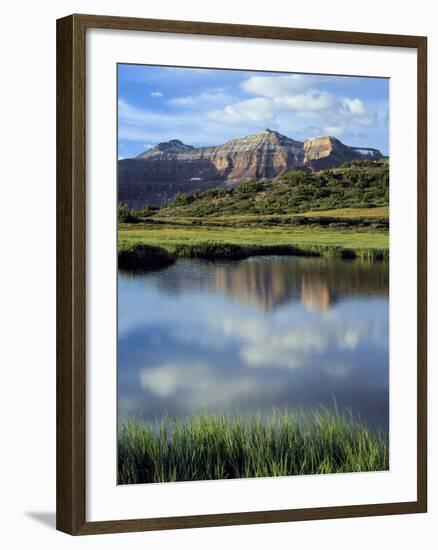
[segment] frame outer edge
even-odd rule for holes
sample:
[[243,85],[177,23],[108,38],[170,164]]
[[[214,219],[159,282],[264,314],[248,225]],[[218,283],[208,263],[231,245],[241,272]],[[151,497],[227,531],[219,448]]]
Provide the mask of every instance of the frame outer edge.
[[71,313],[72,283],[72,226],[71,222],[72,208],[72,197],[71,180],[73,163],[72,159],[71,138],[73,122],[72,117],[72,65],[73,61],[72,42],[72,17],[57,20],[57,53],[56,66],[57,74],[56,95],[57,99],[56,118],[56,173],[57,183],[56,215],[57,233],[56,240],[57,256],[56,265],[57,269],[56,278],[57,345],[56,354],[57,367],[56,386],[56,498],[56,529],[71,533],[73,508],[72,503],[72,474],[71,455],[73,446],[71,438],[72,379],[71,367],[72,339],[72,317]]
[[[427,512],[427,314],[426,309],[427,287],[427,37],[396,35],[241,25],[73,14],[57,21],[57,309],[57,415],[56,419],[57,447],[57,529],[72,535],[83,535],[169,529],[299,521]],[[85,125],[86,121],[85,96],[85,28],[101,28],[261,38],[417,48],[418,120],[418,335],[417,355],[418,390],[417,500],[412,502],[236,513],[194,516],[86,522],[86,402],[85,398],[86,372],[85,366],[86,322],[86,260]]]
[[57,440],[56,477],[57,511],[56,528],[70,534],[78,534],[85,521],[85,318],[85,159],[85,93],[84,80],[85,72],[84,41],[75,16],[70,16],[57,21],[57,189],[57,377],[56,388],[57,404],[56,427]]
[[266,26],[209,22],[141,18],[105,15],[75,14],[74,16],[86,27],[122,30],[131,30],[157,32],[218,36],[304,41],[346,44],[386,46],[417,48],[424,38],[419,36],[346,31],[283,27],[279,26]]
[[417,138],[418,142],[417,151],[417,202],[418,231],[417,242],[417,313],[418,317],[417,324],[417,450],[417,498],[419,511],[427,513],[427,481],[428,475],[427,438],[427,157],[427,139],[428,135],[427,128],[427,37],[422,37],[417,50],[417,98],[418,103],[417,128]]

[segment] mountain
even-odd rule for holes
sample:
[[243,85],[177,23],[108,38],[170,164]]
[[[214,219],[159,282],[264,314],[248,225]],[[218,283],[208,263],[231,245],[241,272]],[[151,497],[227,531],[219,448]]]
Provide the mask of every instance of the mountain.
[[260,133],[229,141],[220,146],[202,147],[195,148],[176,139],[158,145],[134,158],[118,160],[118,203],[125,203],[132,208],[141,208],[145,204],[158,205],[166,203],[179,193],[190,193],[215,187],[235,186],[245,180],[251,179],[274,178],[289,170],[317,171],[321,169],[335,167],[345,162],[364,159],[377,160],[383,156],[377,149],[349,147],[332,136],[313,138],[303,142],[294,140],[275,131],[267,129]]

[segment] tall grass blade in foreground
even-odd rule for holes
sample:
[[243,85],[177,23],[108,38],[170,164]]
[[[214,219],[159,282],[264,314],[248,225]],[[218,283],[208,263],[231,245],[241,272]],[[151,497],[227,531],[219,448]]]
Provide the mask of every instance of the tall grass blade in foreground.
[[181,422],[164,417],[157,426],[140,421],[130,420],[119,429],[118,442],[118,483],[123,484],[281,476],[328,473],[380,471],[389,469],[389,450],[387,436],[373,431],[350,416],[343,416],[322,409],[308,414],[274,413],[272,417],[266,420],[257,415],[251,416],[214,416],[207,413],[191,417]]

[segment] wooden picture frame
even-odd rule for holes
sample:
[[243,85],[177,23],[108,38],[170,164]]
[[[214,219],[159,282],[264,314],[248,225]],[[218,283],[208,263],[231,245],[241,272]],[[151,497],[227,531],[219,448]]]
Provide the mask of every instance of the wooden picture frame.
[[[225,24],[86,15],[74,15],[57,20],[57,529],[75,535],[230,525],[236,525],[427,512],[427,366],[426,259],[427,189],[427,42],[426,37]],[[237,513],[90,522],[86,521],[86,257],[85,128],[86,124],[85,91],[86,60],[85,41],[86,30],[92,28],[252,38],[413,48],[417,52],[418,70],[417,78],[418,94],[417,112],[418,126],[418,268],[417,426],[417,500],[407,502]]]

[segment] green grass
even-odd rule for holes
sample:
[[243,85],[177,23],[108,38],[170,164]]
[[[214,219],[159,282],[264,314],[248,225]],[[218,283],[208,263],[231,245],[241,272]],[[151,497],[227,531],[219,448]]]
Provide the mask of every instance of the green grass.
[[131,420],[121,426],[118,435],[118,483],[123,484],[242,478],[352,472],[380,471],[389,469],[389,452],[387,435],[373,431],[351,416],[342,416],[337,412],[320,409],[312,413],[274,413],[272,417],[264,421],[259,415],[245,416],[214,416],[207,413],[193,416],[182,422],[175,421],[166,417],[157,425]]
[[315,212],[311,213],[310,212],[300,215],[294,214],[262,215],[241,215],[219,216],[191,217],[173,217],[164,219],[159,217],[153,217],[138,219],[136,223],[146,225],[161,225],[165,224],[178,226],[232,227],[236,228],[243,227],[258,227],[287,226],[294,227],[305,226],[315,228],[378,230],[388,231],[389,227],[389,220],[387,216],[383,216],[379,217],[373,213],[372,215],[366,217],[357,215],[347,216],[345,212],[337,211],[332,211],[333,213],[340,212],[340,216],[330,215],[323,215]]
[[320,211],[311,211],[303,213],[302,215],[311,217],[316,216],[330,216],[340,218],[347,217],[366,217],[370,218],[374,217],[385,218],[389,218],[389,206],[379,206],[381,207],[367,208],[342,208]]
[[389,255],[388,231],[366,229],[334,229],[329,227],[287,226],[251,227],[203,226],[180,225],[175,223],[150,223],[143,225],[121,225],[119,229],[118,245],[119,255],[128,250],[133,250],[139,246],[159,247],[176,257],[184,257],[236,259],[262,254],[317,255],[370,259],[387,259]]
[[340,223],[345,222],[359,226],[367,227],[376,222],[384,223],[389,226],[389,206],[381,206],[383,207],[365,208],[342,208],[329,210],[313,211],[308,211],[301,213],[261,214],[229,214],[231,215],[212,214],[208,216],[190,216],[174,215],[166,217],[159,215],[151,216],[142,219],[147,223],[174,223],[182,225],[192,224],[219,225],[233,226],[269,223],[295,223],[321,225],[320,220],[326,220],[330,223]]
[[[342,208],[327,210],[314,211],[314,210],[303,212],[299,214],[294,214],[290,213],[284,214],[252,214],[246,215],[242,214],[222,216],[218,215],[207,216],[209,220],[226,221],[230,221],[234,220],[239,221],[243,221],[260,220],[287,217],[285,218],[298,217],[331,217],[336,219],[343,218],[356,218],[360,219],[367,218],[376,218],[389,219],[389,206],[380,206],[382,207],[364,208]],[[204,219],[199,217],[191,219]],[[179,219],[174,217],[173,219]]]
[[388,233],[382,231],[362,230],[341,230],[328,228],[271,226],[266,228],[260,227],[244,227],[238,228],[221,226],[217,227],[191,226],[168,224],[156,224],[152,223],[141,227],[137,225],[120,225],[118,240],[120,250],[133,242],[160,246],[170,251],[174,249],[175,245],[183,243],[190,244],[208,241],[215,242],[245,245],[273,245],[286,244],[299,246],[304,245],[338,246],[355,249],[368,248],[388,249]]

